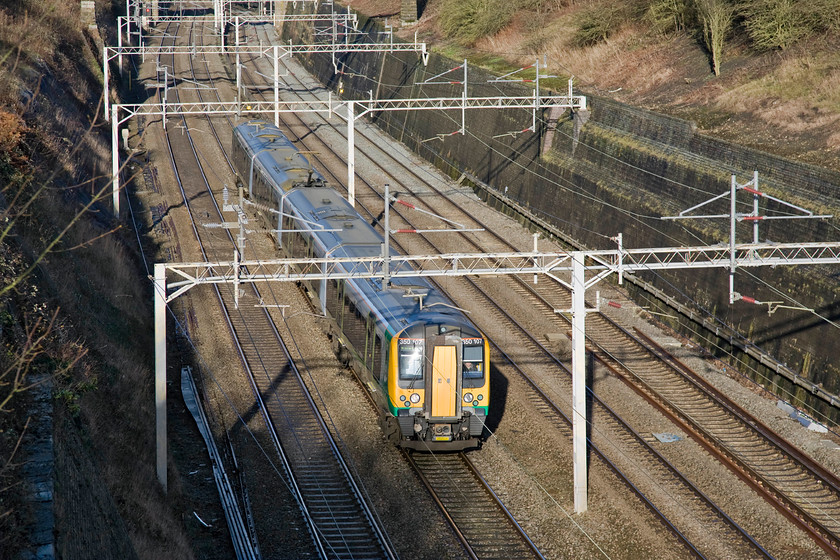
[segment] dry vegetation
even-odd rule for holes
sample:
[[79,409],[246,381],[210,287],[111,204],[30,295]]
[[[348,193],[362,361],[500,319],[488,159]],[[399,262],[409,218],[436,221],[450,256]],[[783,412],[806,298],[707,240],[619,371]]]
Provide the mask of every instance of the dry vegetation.
[[[416,31],[436,49],[457,59],[465,57],[503,73],[532,63],[536,57],[547,56],[548,71],[561,77],[553,87],[563,89],[565,77],[574,76],[577,85],[587,91],[696,121],[700,129],[734,141],[787,156],[840,170],[840,135],[837,131],[840,111],[840,0],[626,0],[618,3],[605,0],[512,0],[487,26],[479,13],[473,26],[463,25],[463,16],[470,15],[459,0],[429,0],[418,23],[405,29],[406,37]],[[716,5],[731,9],[732,19],[719,46],[719,76],[714,73],[715,63],[704,35],[700,6],[710,9]],[[354,0],[351,5],[363,12],[374,3],[380,12],[389,12],[380,2]],[[486,34],[475,36],[475,29],[487,29]],[[461,28],[453,28],[451,21],[461,21]],[[477,3],[489,7],[493,2]]]
[[[160,492],[154,474],[154,422],[151,357],[150,291],[139,268],[135,239],[110,219],[110,178],[101,174],[110,168],[110,125],[101,122],[101,71],[94,37],[80,25],[79,0],[21,0],[0,5],[0,342],[0,558],[14,558],[27,543],[26,524],[30,521],[24,494],[21,441],[28,427],[27,391],[35,374],[53,377],[55,411],[54,432],[57,453],[55,478],[56,552],[61,557],[132,558],[192,557],[180,523],[171,506],[178,499],[177,488],[167,501]],[[109,0],[97,0],[97,11],[113,19]]]

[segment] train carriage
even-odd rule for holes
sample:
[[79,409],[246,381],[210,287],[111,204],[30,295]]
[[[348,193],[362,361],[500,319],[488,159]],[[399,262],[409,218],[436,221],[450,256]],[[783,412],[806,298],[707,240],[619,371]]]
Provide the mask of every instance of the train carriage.
[[[479,446],[489,407],[489,346],[486,339],[461,311],[424,278],[396,278],[386,287],[377,279],[322,280],[308,287],[320,312],[332,318],[332,331],[340,345],[340,355],[363,375],[382,412],[382,423],[387,436],[400,446],[422,450],[456,450]],[[339,257],[357,258],[382,255],[384,239],[339,193],[325,186],[325,181],[278,128],[258,120],[237,125],[233,135],[233,157],[239,178],[252,199],[278,210],[276,238],[280,247],[288,256]]]

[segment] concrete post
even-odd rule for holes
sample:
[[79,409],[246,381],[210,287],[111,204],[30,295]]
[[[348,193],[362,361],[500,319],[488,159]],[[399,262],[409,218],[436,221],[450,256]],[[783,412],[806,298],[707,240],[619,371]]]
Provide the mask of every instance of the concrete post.
[[354,108],[355,102],[350,99],[347,104],[348,109],[347,122],[348,156],[347,160],[348,164],[348,201],[352,207],[355,205],[355,162],[354,137],[354,131],[355,121]]
[[417,0],[401,0],[401,10],[400,14],[402,23],[412,23],[417,21],[418,17],[418,11]]
[[112,198],[115,217],[119,218],[120,214],[120,203],[119,192],[120,188],[119,161],[118,127],[118,108],[115,104],[111,106],[112,114],[111,116],[112,138],[111,146],[112,150]]
[[166,286],[165,265],[157,262],[154,266],[154,293],[155,301],[154,305],[155,325],[155,390],[156,412],[156,470],[159,482],[165,494],[167,490],[167,421],[166,398]]
[[80,21],[83,27],[96,27],[95,1],[91,0],[81,0],[80,5]]
[[572,352],[573,442],[574,482],[574,500],[575,512],[579,514],[587,511],[588,505],[587,455],[586,374],[585,343],[585,280],[584,253],[576,250],[572,255]]

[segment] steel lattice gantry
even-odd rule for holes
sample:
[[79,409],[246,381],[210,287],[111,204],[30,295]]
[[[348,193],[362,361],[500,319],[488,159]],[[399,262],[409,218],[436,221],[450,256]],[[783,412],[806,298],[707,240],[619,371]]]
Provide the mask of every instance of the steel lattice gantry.
[[[244,113],[255,115],[274,115],[276,125],[280,113],[305,113],[340,114],[335,110],[342,105],[346,106],[346,114],[340,116],[347,121],[348,151],[348,200],[354,205],[355,191],[355,121],[368,113],[395,111],[429,110],[504,109],[526,109],[534,111],[539,109],[556,107],[578,109],[586,109],[586,100],[584,96],[567,95],[540,96],[536,91],[530,96],[460,97],[350,100],[346,101],[334,100],[331,94],[324,100],[298,101],[280,101],[275,79],[275,101],[241,101],[214,102],[141,104],[112,104],[110,118],[112,129],[112,189],[115,214],[119,215],[120,168],[118,143],[119,127],[134,116],[162,116],[165,124],[166,115],[240,115]],[[276,57],[279,46],[267,48],[275,53],[275,75],[277,71]]]
[[429,277],[479,275],[547,275],[572,290],[572,309],[557,311],[572,312],[572,330],[574,487],[575,511],[582,514],[587,508],[586,410],[585,403],[585,314],[598,309],[585,309],[585,290],[611,274],[618,274],[620,283],[624,274],[646,271],[710,268],[729,269],[733,261],[743,267],[822,265],[840,264],[840,242],[825,243],[779,244],[763,243],[666,248],[598,250],[593,251],[460,254],[385,256],[354,259],[304,258],[261,261],[240,261],[236,251],[233,261],[182,263],[158,263],[154,266],[157,439],[157,473],[162,485],[166,479],[166,304],[195,287],[205,284],[233,283],[236,293],[242,283],[310,281],[328,279],[369,278],[373,279]]

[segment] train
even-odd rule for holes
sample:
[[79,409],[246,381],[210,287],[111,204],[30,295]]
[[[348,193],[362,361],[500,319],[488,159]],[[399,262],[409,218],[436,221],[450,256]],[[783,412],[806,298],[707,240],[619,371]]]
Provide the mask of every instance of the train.
[[[387,439],[401,447],[422,451],[456,451],[480,447],[486,435],[486,423],[490,404],[489,341],[460,309],[423,277],[398,278],[385,285],[382,279],[319,280],[305,286],[318,313],[328,318],[328,333],[338,356],[358,373],[380,408],[381,425]],[[383,255],[384,237],[354,209],[340,193],[334,190],[279,128],[265,121],[251,120],[237,125],[233,130],[232,159],[239,187],[257,204],[274,235],[280,253],[288,257],[367,257]]]

